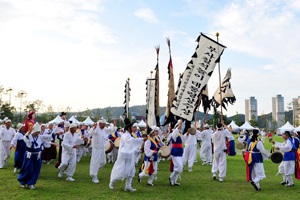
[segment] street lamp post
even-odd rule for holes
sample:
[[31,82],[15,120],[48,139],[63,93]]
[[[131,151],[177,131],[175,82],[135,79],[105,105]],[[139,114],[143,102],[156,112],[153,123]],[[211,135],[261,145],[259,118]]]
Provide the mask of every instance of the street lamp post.
[[11,104],[11,93],[13,89],[12,88],[8,88],[6,91],[8,94],[9,92],[9,104]]

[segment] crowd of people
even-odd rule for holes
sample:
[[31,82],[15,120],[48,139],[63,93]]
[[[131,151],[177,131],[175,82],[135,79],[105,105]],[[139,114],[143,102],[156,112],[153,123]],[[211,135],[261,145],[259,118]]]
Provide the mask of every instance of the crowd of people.
[[[220,122],[213,130],[203,119],[203,130],[197,123],[193,124],[187,133],[182,133],[183,120],[178,120],[174,127],[169,127],[164,131],[159,127],[154,126],[144,130],[140,130],[137,123],[133,123],[126,117],[124,121],[124,128],[116,128],[116,120],[110,124],[102,117],[98,122],[91,126],[82,123],[76,124],[66,119],[67,113],[63,112],[59,115],[63,120],[58,124],[49,123],[44,125],[34,121],[34,110],[26,116],[24,124],[18,124],[15,131],[11,126],[13,122],[5,117],[0,132],[0,169],[4,168],[10,158],[11,150],[14,149],[14,172],[19,173],[17,178],[21,186],[25,188],[34,189],[43,163],[48,164],[57,159],[55,166],[58,170],[58,177],[62,178],[66,174],[66,181],[76,181],[73,177],[78,163],[84,155],[90,154],[90,171],[91,181],[95,184],[99,183],[98,174],[107,162],[114,163],[110,177],[109,188],[113,190],[116,181],[126,179],[125,191],[133,192],[137,190],[131,186],[136,172],[136,167],[139,167],[138,179],[139,183],[147,176],[147,186],[154,186],[153,182],[158,175],[158,164],[163,159],[170,159],[170,168],[169,185],[174,186],[180,186],[179,179],[186,163],[188,167],[188,172],[192,172],[197,155],[197,144],[201,140],[200,155],[203,165],[211,165],[212,179],[223,183],[226,176],[227,165],[228,141],[234,141],[231,128]],[[266,133],[254,128],[251,132],[243,130],[238,141],[244,145],[242,152],[246,162],[247,178],[256,191],[261,190],[260,181],[265,178],[263,161],[269,158],[270,154],[265,150],[264,143]],[[299,136],[297,132],[293,136],[287,131],[282,134],[285,143],[280,143],[270,140],[274,144],[274,148],[283,153],[283,160],[278,169],[278,173],[282,174],[283,180],[280,184],[290,187],[294,186],[292,175],[296,172],[296,177],[300,179],[299,160]],[[161,152],[164,148],[168,149],[169,153]],[[257,138],[260,134],[261,139]]]

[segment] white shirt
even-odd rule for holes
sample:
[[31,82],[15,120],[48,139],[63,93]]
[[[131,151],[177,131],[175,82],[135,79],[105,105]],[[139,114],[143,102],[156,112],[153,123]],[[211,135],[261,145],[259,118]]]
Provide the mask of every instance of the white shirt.
[[199,138],[202,142],[202,144],[211,144],[211,140],[213,131],[210,129],[205,129],[207,130],[203,130],[200,134]]
[[18,140],[23,140],[24,139],[24,135],[21,133],[19,132],[18,131],[12,140],[11,143],[15,148],[17,145]]
[[197,137],[198,136],[194,135],[189,134],[188,137],[186,133],[183,137],[183,139],[185,142],[185,146],[192,145],[196,145],[197,143]]
[[83,143],[84,141],[80,138],[78,133],[75,132],[73,136],[71,133],[72,132],[67,132],[64,134],[64,138],[62,144],[62,150],[67,152],[69,154],[76,154],[76,149],[72,147],[75,145],[79,145]]
[[16,131],[12,128],[10,127],[8,130],[5,126],[5,128],[2,128],[0,132],[0,139],[3,141],[10,141],[8,142],[12,141],[12,140],[16,133]]
[[114,125],[110,124],[112,125],[109,127],[105,127],[102,129],[98,126],[94,129],[90,129],[89,134],[92,138],[92,147],[98,149],[104,149],[106,145],[107,134],[109,134],[115,131],[115,129]]
[[221,151],[223,151],[227,149],[226,144],[226,138],[230,139],[228,140],[233,140],[234,138],[231,133],[231,132],[226,129],[224,130],[216,130],[212,135],[212,142],[214,145],[214,152]]
[[[31,133],[30,135],[26,134],[25,135],[23,139],[25,143],[28,148],[32,148],[32,145],[34,149],[42,148],[41,147],[42,144],[45,145],[51,141],[51,137],[46,135],[38,135],[37,137],[33,137],[33,136]],[[35,140],[38,145],[37,146],[33,145],[32,144],[33,140],[34,142]]]

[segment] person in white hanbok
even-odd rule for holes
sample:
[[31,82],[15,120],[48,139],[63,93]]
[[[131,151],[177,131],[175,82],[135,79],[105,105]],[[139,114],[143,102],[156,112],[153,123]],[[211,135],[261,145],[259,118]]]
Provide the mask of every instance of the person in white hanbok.
[[132,180],[135,175],[135,151],[140,148],[144,140],[143,138],[135,138],[131,136],[131,131],[132,133],[131,126],[134,124],[129,121],[126,117],[125,122],[125,132],[122,134],[120,144],[118,156],[116,161],[112,169],[110,179],[109,187],[110,189],[114,189],[115,182],[118,180],[122,180],[126,179],[126,182],[124,191],[136,192],[136,189],[132,188]]
[[218,123],[216,127],[217,129],[212,135],[212,142],[214,146],[214,156],[212,168],[213,180],[216,180],[217,174],[219,172],[218,177],[219,175],[219,182],[223,182],[225,177],[226,177],[227,166],[226,153],[227,148],[226,145],[226,138],[229,140],[233,140],[234,138],[229,130],[228,130],[226,125],[225,125],[223,121],[222,123]]
[[188,161],[188,172],[192,172],[194,170],[192,170],[194,163],[196,159],[197,143],[197,138],[196,134],[193,135],[188,132],[183,135],[184,149],[182,158],[183,162],[183,167],[185,166]]
[[213,132],[210,128],[208,124],[206,124],[203,126],[204,130],[200,133],[199,139],[202,141],[200,151],[200,156],[203,162],[202,165],[212,165],[212,146],[211,142],[212,132]]
[[282,137],[285,141],[284,143],[280,143],[273,141],[273,144],[275,144],[276,149],[283,153],[284,153],[283,160],[279,166],[278,169],[278,174],[282,174],[283,180],[281,183],[281,185],[285,185],[286,187],[290,187],[294,186],[293,178],[292,177],[295,172],[295,164],[296,156],[295,154],[296,148],[294,144],[293,140],[289,131],[285,131],[282,135]]
[[264,169],[263,160],[267,160],[269,156],[264,147],[263,143],[257,138],[258,136],[259,130],[257,129],[253,129],[253,132],[247,151],[251,157],[251,163],[248,163],[249,170],[249,174],[247,174],[247,180],[248,180],[252,181],[250,182],[257,191],[261,190],[260,185],[260,181],[266,177]]
[[0,169],[4,167],[7,163],[11,155],[11,142],[15,135],[16,135],[16,131],[11,126],[12,123],[10,119],[7,119],[5,122],[5,127],[0,130]]
[[89,134],[90,137],[92,137],[92,154],[90,164],[90,175],[92,178],[92,182],[95,183],[99,183],[98,176],[98,171],[103,168],[106,164],[106,158],[105,149],[106,141],[107,137],[106,136],[107,134],[115,131],[116,120],[115,119],[114,124],[110,124],[110,127],[105,127],[106,123],[106,119],[102,119],[98,121],[98,122],[94,127],[90,129]]
[[84,143],[84,141],[76,132],[77,128],[77,124],[70,124],[69,129],[69,131],[64,134],[64,136],[61,146],[62,144],[62,151],[61,162],[58,168],[59,172],[58,173],[58,177],[62,177],[64,171],[68,166],[68,170],[66,172],[67,177],[66,180],[69,181],[76,181],[73,177],[74,173],[75,173],[76,163],[76,149],[77,149],[79,145]]

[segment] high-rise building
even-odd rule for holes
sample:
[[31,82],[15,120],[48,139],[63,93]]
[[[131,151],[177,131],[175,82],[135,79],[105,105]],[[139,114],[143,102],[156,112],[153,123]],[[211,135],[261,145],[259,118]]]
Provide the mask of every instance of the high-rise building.
[[245,121],[249,121],[252,119],[253,115],[254,117],[257,121],[257,99],[256,101],[255,97],[250,97],[250,98],[245,100]]
[[300,123],[300,112],[299,108],[300,104],[300,96],[297,97],[299,98],[294,98],[292,99],[292,103],[293,119],[293,124],[294,126],[298,126]]
[[277,95],[274,97],[272,97],[272,119],[276,121],[278,127],[284,125],[285,121],[284,122],[285,117],[284,108],[284,97],[281,95]]

